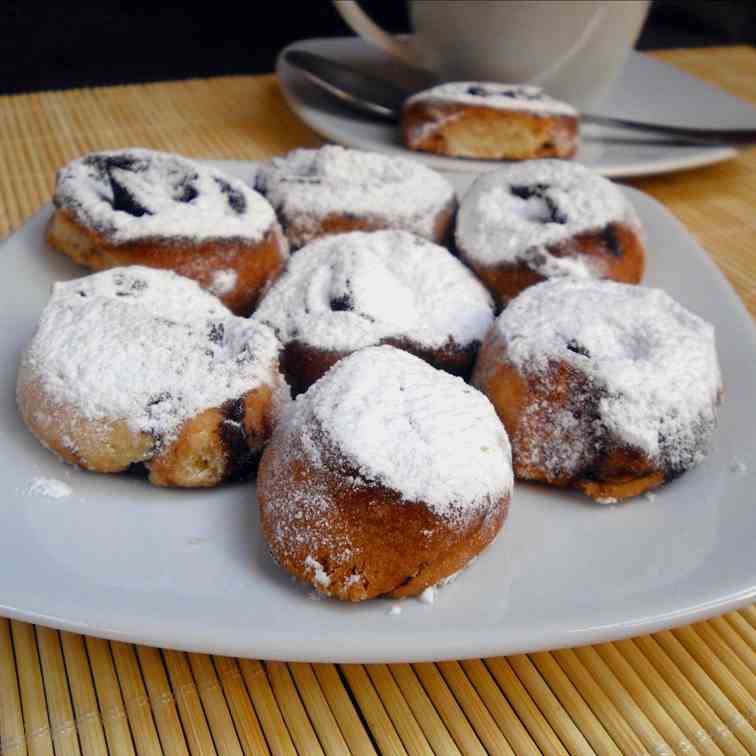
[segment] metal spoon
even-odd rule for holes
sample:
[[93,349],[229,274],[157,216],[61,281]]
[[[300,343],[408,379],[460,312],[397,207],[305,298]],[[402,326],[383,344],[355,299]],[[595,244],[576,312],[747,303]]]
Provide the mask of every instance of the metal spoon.
[[[308,79],[347,106],[356,111],[396,122],[399,118],[404,101],[418,90],[405,88],[395,83],[365,74],[345,65],[303,50],[287,50],[283,59],[290,65],[303,72]],[[580,117],[582,122],[606,126],[615,126],[677,137],[693,143],[742,145],[756,143],[756,129],[714,129],[679,127],[583,113]],[[428,74],[426,88],[434,83]]]

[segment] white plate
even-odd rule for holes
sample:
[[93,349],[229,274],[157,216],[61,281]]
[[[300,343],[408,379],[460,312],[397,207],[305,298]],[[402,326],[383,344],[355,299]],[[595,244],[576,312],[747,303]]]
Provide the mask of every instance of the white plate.
[[[674,67],[632,51],[625,67],[612,92],[596,112],[601,114],[684,126],[722,128],[756,128],[756,109],[749,104]],[[277,60],[276,69],[285,96],[292,109],[313,129],[327,139],[352,147],[413,156],[438,170],[472,172],[481,172],[497,167],[498,161],[458,159],[411,151],[403,147],[397,126],[360,115],[340,105],[310,82],[302,73],[285,62],[282,53]],[[576,158],[606,176],[626,177],[682,170],[730,159],[738,153],[732,147],[680,145],[669,139],[635,131],[586,125],[583,129],[583,143]],[[288,49],[300,49],[314,52],[376,75],[401,80],[407,76],[406,70],[377,48],[356,37],[303,40],[290,45]]]
[[[0,460],[0,523],[0,614],[95,635],[169,647],[252,657],[318,661],[392,661],[474,657],[605,641],[692,621],[746,604],[756,597],[755,427],[756,337],[751,317],[708,256],[662,206],[636,190],[626,189],[647,229],[651,253],[647,283],[663,288],[716,325],[726,393],[714,450],[704,464],[662,489],[653,501],[643,497],[618,506],[596,506],[580,496],[527,485],[517,485],[507,525],[498,540],[456,581],[439,591],[433,607],[405,599],[401,615],[389,616],[393,601],[379,600],[356,606],[314,599],[310,590],[288,578],[269,558],[259,533],[253,483],[206,491],[161,490],[135,478],[87,473],[65,466],[39,445],[18,419],[14,398],[15,370],[21,349],[29,341],[53,280],[82,276],[83,271],[45,245],[43,233],[50,209],[44,209],[1,247],[3,326],[0,336]],[[73,491],[68,498],[52,499],[29,493],[30,483],[40,476],[66,481]],[[254,170],[249,163],[224,163],[226,169],[248,178]],[[731,470],[737,459],[751,472]],[[458,188],[470,180],[454,176]]]

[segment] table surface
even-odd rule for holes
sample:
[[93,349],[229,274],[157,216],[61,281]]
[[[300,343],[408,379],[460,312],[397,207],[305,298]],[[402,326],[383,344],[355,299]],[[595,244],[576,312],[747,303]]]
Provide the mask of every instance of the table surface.
[[[619,754],[665,753],[756,754],[756,605],[695,625],[613,643],[525,655],[434,664],[362,665],[300,664],[225,658],[115,643],[0,618],[0,754],[205,754],[476,753]],[[137,145],[213,159],[264,159],[300,146],[317,146],[321,140],[287,109],[274,75],[229,77],[0,97],[0,239],[50,199],[56,169],[83,152]],[[756,149],[748,149],[732,161],[702,169],[628,182],[656,197],[686,225],[711,255],[756,317]],[[756,51],[745,46],[657,52],[654,56],[756,104]]]

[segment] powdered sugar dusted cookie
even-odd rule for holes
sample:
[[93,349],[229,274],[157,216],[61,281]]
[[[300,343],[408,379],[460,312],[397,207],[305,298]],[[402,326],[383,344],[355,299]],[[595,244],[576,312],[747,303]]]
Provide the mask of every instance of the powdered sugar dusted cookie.
[[263,533],[276,561],[289,572],[313,584],[319,591],[338,598],[356,601],[385,595],[395,597],[416,595],[461,569],[494,539],[505,519],[512,488],[511,454],[507,435],[490,402],[474,388],[403,351],[387,346],[365,348],[343,359],[291,406],[277,427],[261,462],[257,487]]
[[703,460],[714,434],[722,386],[712,326],[681,306],[662,291],[605,281],[558,279],[529,288],[512,301],[496,321],[479,355],[473,381],[492,400],[511,437],[516,476],[557,485],[576,487],[598,500],[612,500],[637,495],[683,473]]
[[456,246],[461,257],[472,267],[501,303],[505,303],[528,286],[551,277],[608,278],[626,283],[640,283],[645,266],[645,253],[640,222],[632,205],[616,185],[581,165],[551,159],[513,164],[482,175],[473,184],[461,202],[455,233]]
[[220,297],[237,314],[249,314],[266,282],[277,273],[288,255],[288,248],[270,203],[243,182],[202,164],[172,154],[141,149],[91,153],[68,164],[59,172],[54,198],[56,209],[48,231],[48,243],[83,265],[98,270],[132,264],[169,269],[193,279]]
[[452,187],[444,177],[421,164],[402,158],[327,145],[317,150],[298,149],[261,167],[256,176],[256,188],[266,196],[276,210],[292,247],[296,249],[316,238],[335,233],[357,230],[402,229],[439,243],[446,239],[456,206],[456,197]]
[[387,230],[368,233],[352,232],[316,240],[292,256],[285,270],[264,297],[253,317],[273,327],[284,346],[282,364],[295,393],[303,391],[340,359],[351,352],[368,346],[386,343],[408,350],[437,367],[461,375],[469,375],[477,350],[493,320],[493,302],[485,288],[470,271],[444,248],[407,232]]
[[410,97],[403,107],[401,122],[405,145],[411,149],[460,157],[518,160],[549,157],[568,158],[575,156],[579,141],[579,120],[577,111],[569,105],[548,96],[539,87],[481,82],[453,82],[439,85]]
[[288,389],[278,369],[279,343],[269,328],[232,315],[216,298],[200,289],[197,283],[168,271],[134,266],[114,269],[77,280],[55,284],[50,301],[43,312],[35,336],[23,355],[18,371],[17,396],[22,418],[41,442],[69,462],[93,471],[116,472],[142,462],[156,485],[207,486],[252,472],[276,416],[288,397]]

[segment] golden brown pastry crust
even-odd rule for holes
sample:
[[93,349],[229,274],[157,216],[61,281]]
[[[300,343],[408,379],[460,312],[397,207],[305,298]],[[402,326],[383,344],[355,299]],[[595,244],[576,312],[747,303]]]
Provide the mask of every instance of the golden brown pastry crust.
[[[346,351],[325,350],[299,340],[293,340],[284,345],[280,358],[281,368],[294,396],[304,392],[340,360],[353,352]],[[385,339],[378,343],[397,347],[422,359],[436,368],[467,379],[471,376],[479,343],[475,342],[463,348],[451,343],[437,349],[424,348],[402,339]]]
[[408,159],[326,144],[318,149],[296,149],[259,167],[255,177],[255,188],[273,207],[294,251],[322,237],[353,231],[373,231],[391,229],[407,231],[441,245],[447,240],[458,203],[453,188],[445,178],[423,165]]
[[[561,410],[569,410],[574,414],[589,411],[580,399],[592,390],[589,381],[583,374],[563,362],[552,363],[547,378],[538,375],[524,376],[508,361],[506,347],[493,331],[479,352],[472,381],[492,402],[509,435],[513,450],[513,469],[517,478],[542,482],[559,487],[577,488],[595,500],[617,500],[638,495],[662,484],[672,476],[660,467],[658,462],[647,457],[638,450],[632,450],[607,438],[603,448],[593,458],[589,469],[584,469],[577,475],[550,476],[543,466],[530,461],[538,457],[530,451],[540,446],[550,424]],[[527,410],[528,423],[522,422]]]
[[[257,491],[263,533],[273,557],[283,568],[326,594],[343,600],[358,601],[379,597],[401,597],[414,596],[459,571],[494,539],[507,515],[509,497],[503,498],[488,510],[470,518],[464,526],[457,522],[450,523],[437,515],[421,502],[408,503],[397,493],[378,484],[355,487],[349,480],[358,473],[336,460],[327,466],[316,468],[309,464],[302,450],[283,448],[274,441],[264,452],[258,472]],[[278,500],[289,497],[293,489],[324,492],[331,504],[326,518],[314,508],[297,509],[275,506]],[[349,543],[349,554],[335,563],[327,549],[313,549],[312,543]],[[296,538],[300,533],[308,533],[308,538]],[[317,574],[314,561],[323,573]],[[327,456],[329,451],[324,447],[321,451]]]
[[[379,218],[362,217],[352,213],[336,214],[332,213],[321,218],[314,227],[311,219],[301,226],[296,217],[288,216],[283,212],[279,210],[282,225],[289,239],[298,239],[306,237],[311,241],[323,237],[354,231],[378,231],[397,227],[390,222],[384,222]],[[453,222],[457,206],[457,200],[452,198],[447,205],[436,213],[433,222],[433,232],[429,240],[443,246],[448,244],[453,227]]]
[[457,157],[493,159],[522,160],[540,158],[573,158],[577,150],[579,141],[579,122],[575,116],[556,114],[536,114],[521,110],[512,110],[459,103],[442,104],[433,102],[415,101],[404,108],[401,117],[401,125],[404,142],[409,149]]
[[[584,258],[591,267],[600,272],[600,277],[628,284],[640,284],[645,271],[646,257],[645,247],[639,232],[628,223],[614,222],[602,229],[578,234],[566,241],[548,247],[548,252],[555,257],[573,257]],[[492,293],[500,306],[504,305],[528,287],[544,281],[545,277],[534,271],[524,263],[504,263],[488,266],[471,259],[458,244],[457,251],[460,257],[478,276]]]
[[233,287],[218,297],[235,314],[245,316],[251,314],[265,286],[280,272],[287,258],[287,244],[277,223],[272,224],[269,230],[259,242],[253,243],[236,240],[214,240],[194,242],[188,239],[157,238],[152,240],[115,244],[104,234],[80,222],[65,208],[55,210],[48,227],[47,240],[51,246],[67,255],[79,264],[94,270],[101,270],[128,265],[138,265],[171,270],[194,280],[204,288],[212,290],[213,276],[222,271],[234,271],[236,278]]
[[184,422],[175,440],[156,454],[154,438],[149,434],[133,430],[124,418],[107,421],[87,419],[68,406],[55,403],[49,398],[40,382],[31,380],[21,371],[19,375],[17,393],[18,406],[23,420],[41,443],[68,462],[90,471],[111,473],[124,471],[135,465],[143,464],[148,471],[150,483],[161,486],[188,487],[210,487],[226,481],[244,477],[254,472],[263,446],[271,434],[275,412],[275,396],[278,386],[263,385],[220,407],[208,409]]

